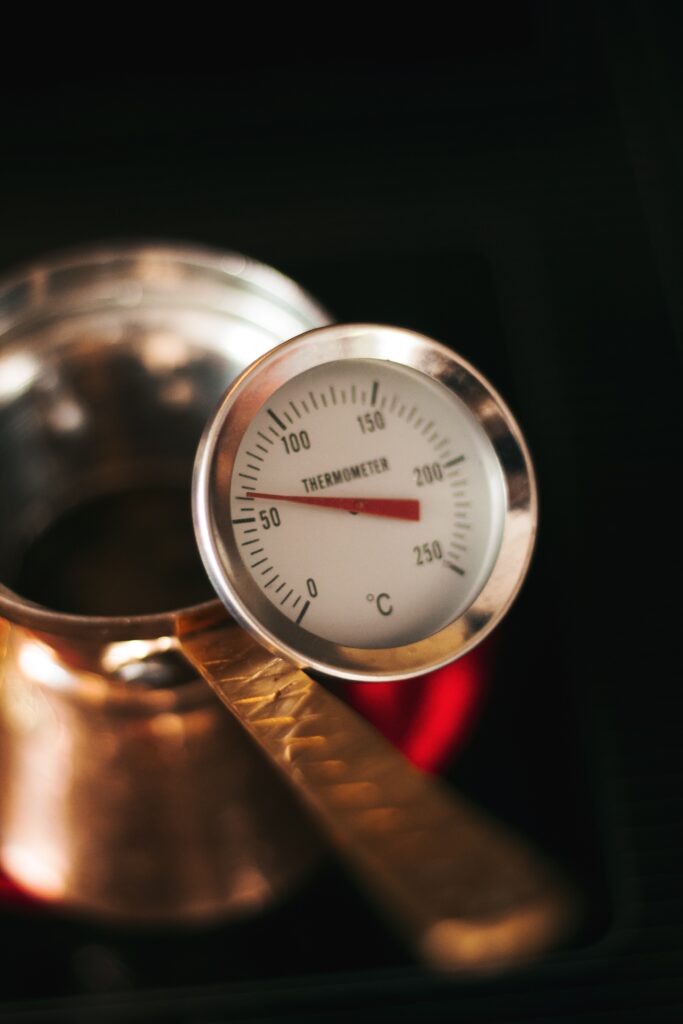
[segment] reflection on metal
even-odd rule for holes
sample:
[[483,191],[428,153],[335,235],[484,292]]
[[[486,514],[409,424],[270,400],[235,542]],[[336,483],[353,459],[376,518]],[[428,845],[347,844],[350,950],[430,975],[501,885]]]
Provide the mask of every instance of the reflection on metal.
[[413,768],[390,744],[348,707],[300,671],[268,653],[232,624],[184,636],[181,623],[182,649],[303,800],[336,849],[424,961],[438,969],[478,971],[524,962],[557,944],[569,934],[576,916],[575,897],[564,881],[528,844],[512,835],[434,779]]
[[140,662],[150,657],[167,652],[173,649],[177,642],[171,637],[161,637],[148,640],[135,640],[114,642],[105,646],[102,653],[102,667],[106,673],[115,673],[132,663]]

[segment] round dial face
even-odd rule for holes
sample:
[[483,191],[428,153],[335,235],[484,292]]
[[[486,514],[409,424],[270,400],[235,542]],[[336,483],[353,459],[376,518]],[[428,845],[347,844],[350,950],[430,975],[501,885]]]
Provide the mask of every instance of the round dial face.
[[470,648],[493,627],[513,600],[527,569],[535,532],[535,488],[532,468],[519,428],[499,396],[469,364],[436,342],[406,330],[362,325],[335,325],[292,339],[258,360],[232,385],[204,435],[196,461],[193,500],[198,545],[211,582],[233,616],[271,650],[300,665],[345,678],[375,680],[408,677],[449,662]]
[[232,524],[244,566],[266,598],[288,618],[315,635],[345,646],[380,648],[412,643],[436,632],[467,609],[486,582],[501,544],[505,507],[505,484],[493,446],[467,406],[443,385],[410,368],[386,361],[358,359],[333,361],[304,372],[280,387],[258,412],[239,443],[231,485]]

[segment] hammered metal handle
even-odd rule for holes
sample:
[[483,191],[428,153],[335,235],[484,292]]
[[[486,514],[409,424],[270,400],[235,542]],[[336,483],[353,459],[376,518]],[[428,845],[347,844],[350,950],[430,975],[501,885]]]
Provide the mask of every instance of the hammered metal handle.
[[222,700],[288,780],[370,896],[395,923],[421,959],[432,967],[474,971],[528,960],[561,940],[572,923],[575,902],[569,888],[529,845],[509,833],[429,775],[418,771],[366,721],[307,675],[266,651],[232,623],[180,638],[181,648]]

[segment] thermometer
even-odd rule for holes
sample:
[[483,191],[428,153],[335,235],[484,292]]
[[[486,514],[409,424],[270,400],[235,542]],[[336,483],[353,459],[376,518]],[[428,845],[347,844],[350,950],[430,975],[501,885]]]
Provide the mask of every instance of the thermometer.
[[195,464],[193,507],[197,540],[207,573],[234,622],[181,635],[182,649],[302,799],[341,856],[427,964],[448,969],[475,970],[526,959],[563,937],[572,915],[567,887],[536,852],[433,779],[417,771],[365,721],[315,679],[315,675],[373,682],[415,676],[455,660],[483,638],[502,617],[518,591],[528,567],[536,530],[536,490],[531,462],[520,429],[500,396],[472,366],[439,343],[410,331],[371,325],[337,325],[318,329],[287,342],[257,360],[233,384],[204,433]]
[[297,665],[347,679],[383,680],[414,676],[454,660],[480,640],[504,614],[525,575],[535,537],[536,497],[532,466],[522,435],[505,403],[475,369],[444,347],[411,331],[356,325],[318,329],[274,350],[253,365],[233,386],[207,433],[199,453],[195,483],[195,514],[199,545],[212,583],[234,617],[263,645]]

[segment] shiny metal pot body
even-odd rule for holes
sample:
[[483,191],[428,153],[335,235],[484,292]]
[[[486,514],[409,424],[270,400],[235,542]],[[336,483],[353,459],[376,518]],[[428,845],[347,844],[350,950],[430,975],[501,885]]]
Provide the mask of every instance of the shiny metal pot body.
[[174,604],[193,550],[176,562],[173,533],[162,507],[157,528],[171,554],[135,585],[132,610],[125,603],[132,595],[117,594],[118,567],[111,556],[67,559],[61,571],[82,605],[64,612],[15,590],[26,554],[55,519],[84,504],[146,487],[188,496],[194,452],[205,421],[232,378],[277,342],[329,321],[326,312],[289,279],[242,256],[175,247],[150,245],[82,251],[34,267],[0,285],[0,649],[0,866],[20,884],[44,898],[127,920],[195,920],[256,909],[290,886],[310,863],[316,844],[294,799],[178,652],[175,638],[178,622],[204,624],[225,615],[216,600]]

